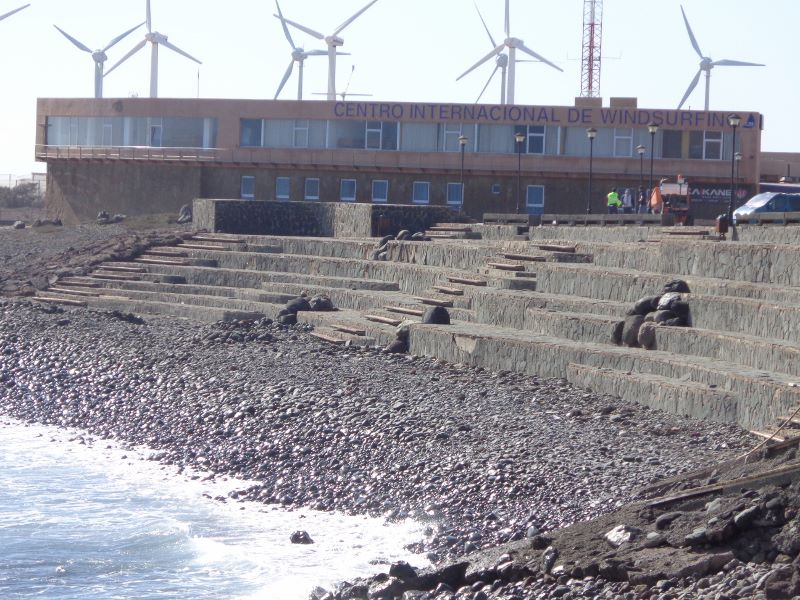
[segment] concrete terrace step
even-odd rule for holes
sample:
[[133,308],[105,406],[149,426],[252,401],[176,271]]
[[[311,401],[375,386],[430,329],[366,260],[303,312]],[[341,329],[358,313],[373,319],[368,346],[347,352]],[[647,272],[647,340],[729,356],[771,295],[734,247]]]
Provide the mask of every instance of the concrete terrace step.
[[176,274],[164,274],[157,272],[153,272],[152,266],[148,266],[146,272],[140,272],[127,274],[116,272],[110,272],[103,264],[99,268],[90,274],[91,278],[97,280],[100,284],[104,281],[144,281],[170,283],[177,284],[184,283],[185,279],[182,275]]
[[423,304],[433,306],[437,306],[450,308],[453,307],[453,299],[443,299],[439,298],[427,297],[415,296],[414,299]]
[[[723,395],[723,401],[694,405],[693,412],[682,413],[692,417],[739,423],[743,426],[758,428],[800,403],[800,388],[792,387],[793,379],[777,373],[767,373],[746,368],[739,364],[690,356],[683,356],[662,352],[560,339],[520,330],[487,326],[477,323],[455,322],[448,326],[429,325],[411,328],[410,345],[412,353],[436,357],[447,362],[474,365],[497,371],[507,370],[545,377],[563,377],[571,364],[641,375],[649,374],[677,381],[701,383],[707,387],[730,393]],[[649,387],[641,389],[639,401],[648,402]],[[662,407],[671,410],[674,405]]]
[[522,264],[506,262],[491,261],[486,263],[487,266],[493,269],[505,271],[513,271],[520,272],[525,271],[525,265]]
[[675,414],[692,415],[696,418],[727,422],[736,422],[736,416],[732,411],[741,400],[732,392],[709,387],[707,384],[651,374],[574,364],[568,364],[566,380],[575,385],[599,393],[609,394],[630,402],[636,402]]
[[464,295],[464,289],[450,286],[439,285],[433,287],[434,290],[440,293],[451,295],[462,296]]
[[193,266],[216,267],[218,262],[212,258],[180,257],[170,257],[150,255],[148,252],[142,256],[133,260],[137,263],[170,266]]

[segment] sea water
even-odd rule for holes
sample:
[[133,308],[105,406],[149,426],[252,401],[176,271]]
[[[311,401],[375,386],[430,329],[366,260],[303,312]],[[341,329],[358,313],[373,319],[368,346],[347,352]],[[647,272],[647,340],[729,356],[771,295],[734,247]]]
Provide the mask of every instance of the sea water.
[[[223,502],[212,499],[242,486],[243,482],[195,479],[143,458],[143,452],[112,446],[106,441],[82,444],[77,433],[44,426],[28,426],[4,417],[0,421],[0,598],[91,599],[230,599],[305,600],[316,585],[330,590],[336,582],[377,573],[389,562],[401,559],[422,567],[425,559],[404,550],[404,546],[422,537],[422,527],[416,523],[390,524],[374,519],[302,510],[290,511],[255,503]],[[296,530],[306,530],[316,543],[309,545],[290,544],[289,537]]]

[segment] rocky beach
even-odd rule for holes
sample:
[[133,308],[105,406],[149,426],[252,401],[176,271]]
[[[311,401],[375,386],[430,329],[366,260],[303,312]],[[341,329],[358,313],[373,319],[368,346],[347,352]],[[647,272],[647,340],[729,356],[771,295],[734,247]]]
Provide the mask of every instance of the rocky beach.
[[[317,598],[502,599],[603,597],[714,598],[787,597],[767,594],[767,588],[792,590],[792,562],[800,549],[787,530],[797,532],[797,485],[730,492],[709,509],[710,498],[659,511],[642,503],[640,489],[744,454],[757,442],[739,427],[690,420],[571,387],[566,381],[495,372],[373,349],[331,346],[309,336],[306,327],[278,325],[270,319],[205,325],[178,319],[41,305],[23,297],[53,276],[81,272],[112,256],[132,256],[151,243],[163,243],[181,231],[134,232],[121,225],[0,232],[0,285],[6,297],[0,299],[0,412],[22,420],[82,429],[88,439],[110,439],[152,448],[151,459],[207,473],[208,477],[233,476],[255,482],[218,501],[242,500],[427,522],[427,536],[413,547],[435,565],[425,572],[403,564],[375,566],[388,574],[317,593]],[[696,486],[725,479],[722,470],[708,473]],[[608,541],[604,534],[622,525],[622,542]],[[645,549],[654,567],[633,564]]]

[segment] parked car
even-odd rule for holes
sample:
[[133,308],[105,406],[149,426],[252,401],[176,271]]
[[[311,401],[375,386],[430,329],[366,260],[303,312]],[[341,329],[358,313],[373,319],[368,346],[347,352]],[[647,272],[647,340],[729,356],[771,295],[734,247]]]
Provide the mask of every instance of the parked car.
[[733,214],[734,223],[738,223],[747,222],[749,217],[755,214],[764,213],[789,212],[800,212],[800,193],[762,192],[749,199],[746,203],[735,210]]

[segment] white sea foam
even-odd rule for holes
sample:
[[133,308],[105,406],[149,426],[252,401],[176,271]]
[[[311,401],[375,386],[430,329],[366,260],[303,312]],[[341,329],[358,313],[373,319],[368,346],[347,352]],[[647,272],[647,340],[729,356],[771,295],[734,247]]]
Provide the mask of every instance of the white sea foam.
[[[213,480],[194,479],[152,461],[141,460],[149,450],[124,448],[100,439],[81,444],[76,433],[43,426],[26,426],[5,417],[0,424],[0,567],[0,595],[66,599],[137,598],[178,598],[305,599],[314,586],[330,587],[340,580],[368,575],[380,569],[375,563],[402,559],[423,567],[425,558],[405,552],[402,547],[422,536],[420,525],[413,523],[387,525],[376,519],[302,510],[290,511],[254,503],[220,502],[209,499],[247,485],[243,482],[220,478]],[[300,529],[308,531],[315,543],[311,545],[289,544],[290,533]]]

